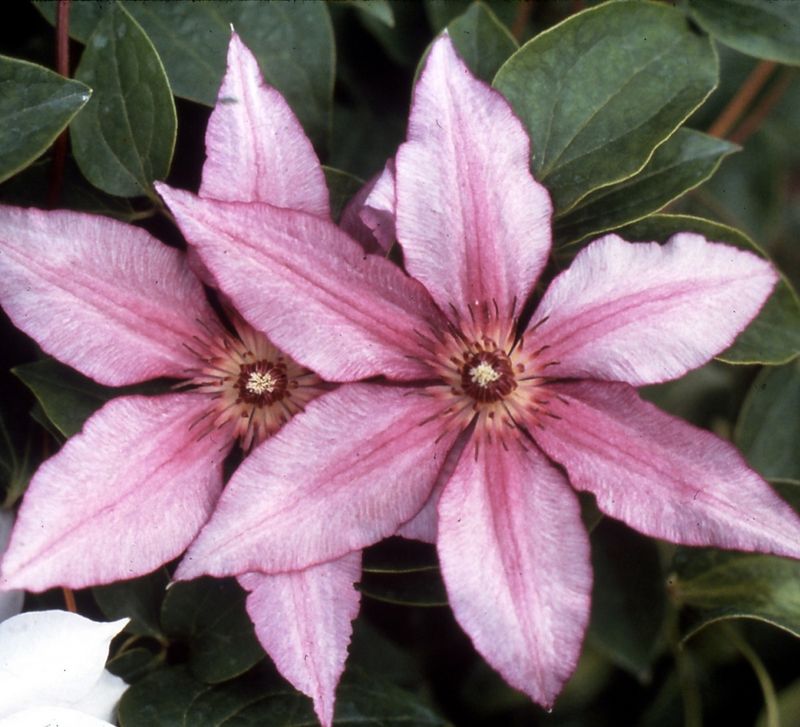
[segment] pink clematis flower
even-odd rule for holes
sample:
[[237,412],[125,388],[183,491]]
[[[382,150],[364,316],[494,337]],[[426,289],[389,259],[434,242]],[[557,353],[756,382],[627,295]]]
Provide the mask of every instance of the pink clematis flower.
[[246,316],[299,361],[330,381],[351,382],[316,400],[259,449],[235,474],[210,521],[184,558],[177,576],[226,575],[257,566],[263,572],[291,571],[364,547],[404,527],[418,536],[435,538],[453,613],[485,658],[513,685],[544,706],[552,704],[577,662],[589,613],[591,582],[589,544],[573,488],[594,493],[601,510],[652,536],[678,542],[800,556],[800,521],[729,444],[641,401],[633,387],[672,379],[702,364],[729,345],[759,310],[777,279],[772,267],[757,256],[689,234],[676,235],[666,244],[630,244],[611,234],[591,244],[551,283],[527,324],[520,318],[551,247],[549,196],[529,173],[529,139],[505,99],[472,76],[445,36],[434,45],[415,89],[407,140],[396,156],[394,194],[374,202],[374,213],[385,212],[388,198],[410,278],[387,260],[371,256],[325,219],[268,205],[249,206],[206,200],[162,186],[161,191],[185,234]]
[[[0,303],[15,324],[52,355],[103,384],[121,387],[157,377],[181,378],[180,392],[157,396],[120,396],[107,404],[37,472],[26,495],[2,567],[1,590],[14,587],[37,591],[58,585],[78,588],[143,575],[182,553],[212,512],[222,487],[222,462],[236,442],[266,467],[258,446],[324,390],[318,377],[273,346],[268,339],[228,305],[235,292],[222,286],[221,294],[233,328],[226,327],[208,303],[199,278],[213,285],[217,280],[197,260],[158,242],[142,229],[105,218],[63,211],[51,212],[0,207]],[[331,223],[327,188],[322,168],[296,117],[276,90],[265,85],[256,60],[234,34],[230,43],[227,70],[207,131],[201,197],[235,203],[246,217],[251,203],[264,202]],[[286,678],[311,697],[323,724],[331,723],[334,691],[343,669],[360,594],[352,586],[361,576],[361,553],[357,548],[313,567],[278,575],[265,575],[254,562],[234,574],[249,593],[247,608],[260,640]]]

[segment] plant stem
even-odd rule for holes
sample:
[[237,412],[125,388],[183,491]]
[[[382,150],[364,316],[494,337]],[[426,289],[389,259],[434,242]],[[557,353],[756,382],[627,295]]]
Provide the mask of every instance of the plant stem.
[[[50,173],[47,204],[51,209],[58,205],[62,190],[67,148],[68,131],[66,128],[54,142]],[[56,28],[56,64],[57,72],[65,77],[69,77],[69,20],[70,0],[59,0],[57,7]]]
[[734,96],[709,129],[708,133],[719,138],[726,138],[734,127],[748,106],[757,95],[777,66],[776,62],[768,61],[761,61],[752,71]]

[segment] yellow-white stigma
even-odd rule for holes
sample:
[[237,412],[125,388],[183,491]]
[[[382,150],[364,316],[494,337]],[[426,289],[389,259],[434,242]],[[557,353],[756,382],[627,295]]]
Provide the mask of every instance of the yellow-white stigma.
[[277,383],[275,378],[269,372],[264,372],[254,371],[249,374],[245,387],[248,392],[257,396],[267,393],[273,393]]
[[470,369],[469,373],[471,381],[481,387],[485,387],[501,378],[500,375],[489,363],[482,361]]

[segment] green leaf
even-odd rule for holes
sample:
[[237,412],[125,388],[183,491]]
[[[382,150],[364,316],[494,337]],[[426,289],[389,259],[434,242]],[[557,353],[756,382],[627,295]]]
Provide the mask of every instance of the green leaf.
[[229,680],[245,672],[264,658],[264,652],[256,638],[253,627],[245,610],[246,595],[234,580],[215,580],[205,578],[194,581],[176,583],[168,591],[161,608],[161,623],[165,633],[187,641],[189,650],[188,665],[193,674],[207,683],[216,683]]
[[28,165],[44,152],[84,105],[90,100],[91,89],[82,83],[67,79],[43,67],[16,59],[0,56],[0,181],[5,180]]
[[323,168],[330,197],[330,202],[331,216],[334,221],[338,222],[345,207],[350,200],[363,185],[365,183],[360,178],[341,170],[326,166],[323,166]]
[[121,727],[174,727],[193,724],[185,721],[186,714],[194,701],[202,694],[212,688],[195,680],[182,667],[157,670],[141,681],[133,685],[123,694],[118,708]]
[[341,3],[353,8],[358,12],[372,17],[392,29],[395,24],[394,12],[390,3],[386,0],[340,0]]
[[473,73],[480,79],[490,83],[501,66],[517,49],[518,44],[509,31],[483,2],[473,2],[465,12],[448,24],[447,30],[459,54]]
[[680,129],[657,149],[644,168],[634,176],[618,184],[602,188],[589,194],[567,213],[556,219],[555,230],[557,244],[569,244],[641,219],[660,209],[710,177],[716,170],[724,157],[739,149],[737,145],[688,129]]
[[52,359],[44,359],[33,363],[16,366],[12,371],[32,392],[43,409],[47,417],[66,438],[80,431],[86,419],[116,394],[117,390],[102,386]]
[[800,14],[796,0],[689,0],[690,12],[699,25],[727,45],[748,55],[790,64],[800,64]]
[[800,384],[800,359],[780,367],[773,367],[762,370],[755,380],[742,408],[735,432],[735,441],[751,465],[766,478],[800,481]]
[[[284,95],[315,144],[324,145],[329,135],[335,67],[334,38],[327,5],[321,2],[282,3],[242,2],[164,2],[160,0],[124,2],[125,9],[137,20],[154,44],[162,60],[175,95],[213,107],[226,66],[226,54],[232,25],[258,59],[266,80]],[[85,43],[96,25],[104,3],[81,2],[71,5],[70,33],[78,40]],[[55,2],[43,2],[36,5],[52,24],[55,17]]]
[[428,607],[447,605],[447,596],[434,549],[426,544],[398,539],[390,539],[366,550],[364,554],[362,579],[358,587],[365,596],[381,601],[401,605]]
[[107,667],[110,672],[120,677],[129,683],[135,683],[157,668],[163,665],[165,655],[164,651],[155,652],[143,647],[135,647],[124,651],[109,660]]
[[662,3],[619,1],[586,10],[531,39],[503,65],[493,83],[505,95],[527,127],[531,137],[533,170],[537,178],[549,188],[557,210],[564,212],[593,190],[632,177],[646,164],[656,147],[671,135],[717,85],[717,59],[709,39],[696,33],[682,13]]
[[592,560],[594,576],[591,619],[588,634],[590,642],[616,664],[644,681],[649,679],[651,666],[655,658],[666,612],[666,602],[658,551],[654,542],[611,520],[606,519],[592,532]]
[[679,548],[673,561],[674,573],[669,577],[668,586],[672,595],[679,604],[692,609],[684,638],[687,639],[709,624],[725,619],[746,618],[764,621],[800,637],[800,561],[768,555],[734,553],[709,549],[693,549]]
[[126,631],[138,635],[160,637],[161,633],[160,618],[160,609],[170,578],[166,570],[162,568],[153,573],[137,579],[116,582],[108,585],[93,588],[92,593],[104,616],[110,620],[127,617],[132,620],[126,627]]
[[82,172],[91,183],[108,193],[121,196],[154,195],[152,181],[166,177],[170,167],[176,136],[177,120],[174,102],[164,69],[154,47],[141,28],[121,6],[112,4],[89,39],[75,75],[94,89],[93,97],[72,127],[72,143],[74,156]]
[[[797,356],[800,349],[800,301],[785,277],[781,276],[778,284],[758,315],[729,348],[716,358],[729,363],[744,364],[783,364]],[[631,241],[665,241],[673,234],[683,231],[695,232],[704,235],[708,240],[726,243],[751,251],[764,256],[763,252],[741,231],[706,219],[684,215],[657,214],[616,231],[624,238]]]

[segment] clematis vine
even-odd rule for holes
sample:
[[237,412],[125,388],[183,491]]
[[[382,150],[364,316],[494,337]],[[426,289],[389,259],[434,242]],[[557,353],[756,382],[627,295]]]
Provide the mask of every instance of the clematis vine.
[[109,623],[98,623],[71,612],[53,610],[22,613],[0,623],[0,681],[3,687],[0,691],[0,727],[21,727],[50,724],[66,727],[110,727],[118,701],[128,686],[123,680],[107,671],[105,666],[111,641],[128,623],[128,618]]
[[[179,380],[172,393],[154,396],[124,394],[106,404],[33,476],[3,561],[1,587],[39,591],[58,585],[77,588],[140,576],[181,555],[211,513],[223,486],[222,462],[236,444],[260,460],[260,445],[325,389],[318,376],[275,347],[266,336],[231,307],[234,291],[218,285],[227,323],[210,307],[200,280],[215,286],[217,278],[190,256],[164,245],[139,228],[95,215],[0,207],[0,303],[15,324],[38,342],[43,350],[104,385],[127,386],[160,376]],[[265,85],[256,60],[234,33],[229,47],[227,71],[207,131],[201,198],[229,201],[246,214],[253,204],[265,202],[331,223],[324,172],[296,117],[278,91]],[[290,682],[313,698],[323,724],[332,721],[333,693],[343,669],[359,596],[353,585],[361,575],[361,553],[358,549],[294,573],[266,576],[255,562],[235,574],[250,593],[246,606],[262,643]]]
[[552,282],[529,316],[524,315],[551,248],[551,204],[547,192],[529,172],[530,143],[523,126],[502,96],[473,77],[445,35],[434,44],[415,88],[406,142],[369,197],[362,218],[368,229],[396,230],[408,274],[380,256],[371,256],[327,219],[267,204],[242,205],[199,197],[161,185],[159,189],[187,237],[245,317],[308,369],[343,386],[313,401],[237,470],[210,520],[180,565],[178,577],[236,574],[251,568],[275,574],[329,561],[398,531],[435,541],[452,610],[480,653],[513,685],[544,706],[551,706],[577,662],[589,614],[591,583],[589,545],[574,489],[593,493],[602,511],[651,536],[677,542],[800,557],[800,520],[726,441],[665,414],[639,398],[634,387],[677,378],[725,349],[759,311],[777,279],[770,264],[756,256],[686,232],[665,243],[629,243],[611,234],[590,244]]

